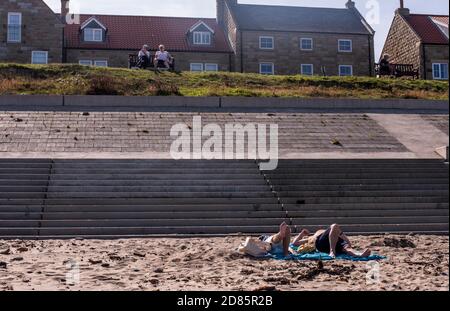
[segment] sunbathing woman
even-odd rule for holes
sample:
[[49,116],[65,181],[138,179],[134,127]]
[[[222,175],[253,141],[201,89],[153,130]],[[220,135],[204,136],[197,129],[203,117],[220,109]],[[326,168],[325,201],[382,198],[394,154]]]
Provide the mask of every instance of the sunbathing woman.
[[364,252],[360,253],[353,249],[350,241],[337,224],[334,224],[326,230],[319,230],[313,235],[306,229],[301,232],[300,235],[295,238],[292,244],[297,247],[310,243],[315,245],[316,250],[320,252],[329,254],[333,259],[340,255],[349,255],[349,256],[362,258],[369,257],[371,253],[370,249],[366,249]]
[[284,222],[280,225],[280,229],[277,234],[270,236],[264,236],[260,238],[263,241],[271,244],[271,249],[270,253],[277,255],[281,255],[288,256],[290,253],[291,231],[288,225]]

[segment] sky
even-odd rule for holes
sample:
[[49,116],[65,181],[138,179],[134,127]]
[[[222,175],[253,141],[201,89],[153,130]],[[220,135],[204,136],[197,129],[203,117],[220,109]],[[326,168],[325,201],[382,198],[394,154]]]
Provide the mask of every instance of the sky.
[[[96,14],[140,15],[156,16],[207,17],[215,17],[216,13],[216,0],[166,0],[159,2],[140,0],[70,0],[73,13]],[[379,57],[396,9],[399,5],[400,0],[354,0],[359,10],[367,19],[376,32],[375,39],[375,45],[377,57]],[[345,7],[346,0],[238,0],[239,3],[258,4],[283,5],[318,7],[329,7],[340,8]],[[405,0],[405,6],[409,8],[412,13],[444,14],[449,15],[449,4],[448,0]],[[60,0],[43,0],[56,12],[60,12]]]

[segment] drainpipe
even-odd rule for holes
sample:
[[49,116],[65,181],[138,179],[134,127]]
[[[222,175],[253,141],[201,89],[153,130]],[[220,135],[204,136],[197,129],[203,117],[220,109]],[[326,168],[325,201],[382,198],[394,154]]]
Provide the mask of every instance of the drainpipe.
[[369,54],[368,52],[369,56],[369,76],[373,77],[372,65],[373,67],[372,60],[372,44],[371,35],[369,35],[368,38]]
[[422,59],[423,67],[423,77],[426,81],[427,79],[427,74],[426,57],[426,51],[425,46],[422,42],[422,55],[423,61]]
[[241,65],[241,73],[245,72],[244,71],[244,67],[243,54],[243,35],[242,31],[239,31],[240,35],[240,45],[241,57],[240,61]]

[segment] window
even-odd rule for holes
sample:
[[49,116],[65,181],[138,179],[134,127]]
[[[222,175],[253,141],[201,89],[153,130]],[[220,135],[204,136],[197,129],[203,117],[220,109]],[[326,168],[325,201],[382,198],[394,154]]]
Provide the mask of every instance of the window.
[[311,64],[302,64],[301,67],[301,74],[304,75],[313,75],[313,65]]
[[338,48],[339,52],[352,52],[352,40],[344,39],[340,39],[338,43]]
[[190,66],[190,70],[193,72],[203,72],[203,64],[201,63],[191,63]]
[[339,75],[342,76],[352,76],[353,74],[353,67],[350,65],[340,65],[339,68]]
[[199,45],[210,45],[211,43],[211,33],[209,32],[194,32],[193,37],[194,35],[194,44]]
[[259,38],[260,44],[260,49],[274,49],[274,38],[272,37],[265,37],[263,36]]
[[32,64],[47,64],[48,62],[48,52],[46,51],[32,51]]
[[102,29],[92,28],[85,28],[84,31],[84,41],[91,42],[99,42],[103,41],[103,31]]
[[438,80],[448,80],[448,64],[446,63],[434,63],[433,66],[433,79]]
[[301,38],[300,41],[300,49],[303,50],[313,50],[313,39],[309,38]]
[[79,60],[79,65],[88,66],[92,66],[92,61],[90,60]]
[[14,13],[10,12],[9,14],[8,12],[8,23],[7,40],[8,42],[19,43],[21,42],[21,35],[22,21],[22,17],[21,13]]
[[108,67],[108,61],[106,60],[95,60],[94,62],[94,66],[99,67]]
[[218,71],[218,64],[207,63],[206,65],[205,63],[204,69],[206,72],[217,71]]
[[260,73],[262,74],[266,74],[273,75],[274,73],[274,64],[272,63],[261,63],[260,66]]

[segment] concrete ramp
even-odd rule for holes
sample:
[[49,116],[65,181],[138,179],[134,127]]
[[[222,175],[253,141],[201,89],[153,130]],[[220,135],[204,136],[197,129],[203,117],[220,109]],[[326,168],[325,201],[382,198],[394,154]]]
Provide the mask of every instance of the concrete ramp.
[[313,230],[338,222],[347,230],[355,234],[410,232],[448,234],[448,167],[439,160],[281,160],[277,171],[261,172],[256,162],[251,160],[219,161],[194,160],[190,161],[156,160],[62,160],[40,159],[0,159],[0,238],[71,238],[75,237],[96,238],[111,238],[180,235],[264,234],[276,231],[281,222],[286,221],[297,231],[304,227]]

